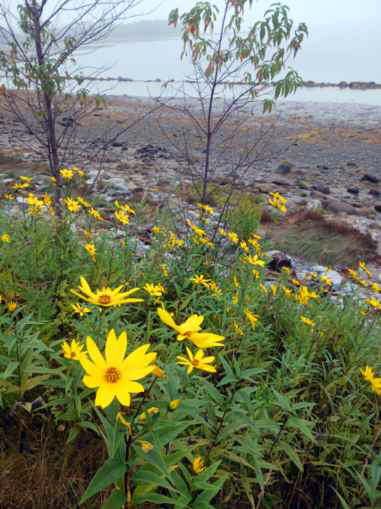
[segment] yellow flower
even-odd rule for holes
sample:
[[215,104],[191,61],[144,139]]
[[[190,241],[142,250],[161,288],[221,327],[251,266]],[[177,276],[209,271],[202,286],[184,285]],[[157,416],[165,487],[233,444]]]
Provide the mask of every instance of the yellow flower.
[[52,204],[52,198],[46,193],[45,193],[42,199],[43,203],[48,207],[50,207]]
[[93,217],[97,220],[103,220],[103,217],[101,215],[95,208],[91,207],[88,212],[88,214],[92,217]]
[[375,282],[372,282],[370,287],[372,292],[375,293],[381,293],[381,288],[379,284]]
[[166,244],[168,249],[173,249],[177,247],[182,247],[184,244],[184,240],[180,239],[178,239],[175,233],[171,232],[169,232],[169,237]]
[[223,347],[222,342],[224,341],[224,337],[216,334],[205,332],[199,332],[201,329],[201,324],[205,318],[201,315],[191,315],[186,321],[179,325],[175,323],[171,315],[163,308],[158,308],[157,312],[162,322],[172,328],[178,333],[177,338],[178,341],[189,339],[197,348],[204,349],[212,347]]
[[72,170],[65,168],[60,170],[60,174],[64,180],[70,180],[74,177],[74,173]]
[[134,298],[129,298],[129,296],[139,290],[139,288],[134,288],[126,292],[120,292],[124,285],[121,285],[114,289],[108,287],[104,287],[93,292],[85,278],[81,275],[80,280],[81,284],[79,287],[80,293],[73,289],[70,291],[76,296],[92,304],[93,304],[105,307],[118,306],[124,304],[142,302],[144,299]]
[[370,278],[372,278],[372,274],[371,273],[367,267],[365,262],[364,261],[360,261],[359,264],[359,268],[363,270],[367,275]]
[[246,242],[245,241],[241,241],[240,244],[241,249],[246,253],[249,253],[249,248]]
[[78,196],[77,199],[78,203],[79,203],[85,208],[91,208],[91,205],[87,200],[80,196]]
[[169,404],[169,409],[173,411],[177,409],[181,402],[180,398],[175,400],[171,400]]
[[156,357],[156,353],[147,353],[150,344],[142,345],[125,358],[127,346],[127,334],[123,331],[118,338],[113,329],[108,332],[105,347],[105,357],[101,354],[95,342],[91,337],[87,337],[87,349],[90,359],[83,357],[80,358],[80,362],[86,373],[83,378],[83,382],[85,386],[93,389],[97,387],[95,405],[104,408],[110,405],[115,396],[122,405],[129,406],[131,402],[131,393],[139,393],[144,392],[144,386],[135,381],[145,377],[153,371]]
[[314,327],[315,323],[314,321],[304,316],[300,316],[300,320],[305,324],[311,327]]
[[118,412],[116,416],[116,420],[118,421],[127,428],[130,434],[132,434],[132,427],[130,422],[125,419],[122,412]]
[[69,197],[68,197],[64,199],[64,201],[69,212],[75,213],[79,211],[81,209],[81,205],[78,202],[78,201]]
[[129,217],[127,213],[124,210],[120,209],[118,211],[117,209],[114,213],[115,218],[121,223],[126,225],[129,224]]
[[187,218],[186,222],[188,225],[192,230],[198,237],[202,237],[206,235],[206,232],[202,229],[198,227],[194,224],[188,219]]
[[22,189],[30,187],[30,183],[25,182],[23,183],[15,183],[11,185],[12,188],[16,190],[18,189]]
[[65,340],[62,346],[62,348],[63,354],[66,359],[75,360],[79,361],[82,356],[86,356],[86,353],[81,350],[83,350],[83,346],[79,344],[78,344],[76,340],[72,340],[70,344],[66,341]]
[[239,239],[238,235],[234,232],[231,232],[227,233],[227,235],[228,239],[234,244],[238,244],[239,243]]
[[203,211],[204,211],[208,214],[212,214],[214,213],[214,209],[211,207],[207,205],[200,203],[198,203],[197,206],[199,208]]
[[216,368],[212,364],[216,358],[213,356],[204,356],[204,352],[200,348],[194,356],[192,352],[187,346],[186,348],[188,358],[181,356],[176,357],[177,364],[187,366],[187,374],[191,374],[194,368],[200,369],[200,370],[212,373],[216,373]]
[[11,242],[10,237],[8,233],[3,233],[1,237],[1,241],[5,243],[9,243]]
[[155,284],[146,283],[143,288],[150,296],[154,297],[161,298],[166,291],[166,289],[160,284],[155,285]]
[[152,233],[157,234],[159,234],[161,232],[161,228],[159,226],[156,226],[152,227]]
[[370,298],[365,301],[366,305],[367,304],[373,308],[373,310],[377,311],[381,311],[381,305],[380,301],[379,301],[375,298]]
[[211,290],[214,295],[219,296],[222,294],[222,291],[215,282],[211,280],[208,284],[208,288]]
[[276,192],[270,192],[271,198],[269,198],[268,203],[275,208],[279,210],[283,213],[287,212],[286,203],[287,203],[287,199]]
[[192,468],[195,474],[198,474],[205,470],[206,466],[205,468],[204,463],[202,457],[198,455],[198,456],[195,457],[192,463]]
[[159,378],[165,378],[166,375],[164,370],[159,367],[160,366],[155,365],[154,370],[153,369],[152,374]]
[[233,323],[233,327],[235,331],[239,336],[243,336],[244,334],[241,328],[235,320]]
[[140,446],[143,451],[143,452],[147,453],[154,448],[153,444],[147,441],[143,440],[139,440],[138,442]]
[[306,287],[302,285],[299,289],[298,293],[296,295],[296,300],[301,304],[306,305],[308,304],[310,299],[316,299],[319,297],[318,296],[315,292],[311,291]]
[[204,277],[206,276],[200,275],[196,275],[191,278],[191,281],[193,284],[202,285],[208,288],[209,284],[209,280]]
[[258,255],[252,255],[244,258],[248,263],[255,266],[264,267],[265,265],[265,261],[260,259],[259,259]]
[[259,271],[255,269],[252,269],[252,273],[255,280],[258,279],[259,279],[260,275]]
[[119,203],[120,202],[116,200],[114,203],[115,207],[118,209],[122,210],[127,214],[135,215],[135,211],[127,204],[123,204],[123,205]]
[[32,177],[24,176],[19,176],[19,179],[25,182],[30,182],[34,179]]
[[372,368],[368,366],[367,365],[364,369],[360,369],[360,373],[361,372],[364,379],[370,383],[372,389],[376,394],[381,395],[381,378],[375,376],[375,375]]
[[258,315],[256,315],[249,310],[247,310],[249,309],[245,310],[245,315],[253,328],[255,328],[257,324],[259,317],[258,319]]
[[143,423],[146,419],[147,417],[147,413],[150,417],[151,416],[158,414],[160,411],[161,410],[157,407],[150,407],[146,412],[142,412],[138,417],[138,420]]
[[320,279],[324,284],[328,286],[332,286],[333,285],[333,281],[326,276],[324,275],[320,275]]
[[85,248],[86,250],[94,261],[96,260],[96,248],[93,242],[85,244]]
[[17,303],[16,302],[11,300],[7,304],[7,308],[9,312],[13,312],[15,311],[17,307]]
[[92,309],[85,307],[87,306],[83,306],[80,304],[71,304],[71,306],[75,312],[76,313],[80,315],[81,317],[88,313],[92,312]]
[[168,277],[169,276],[169,272],[168,267],[166,264],[162,264],[160,267],[160,269],[164,277]]
[[293,293],[291,289],[285,286],[282,286],[282,289],[284,293],[287,298],[292,298]]

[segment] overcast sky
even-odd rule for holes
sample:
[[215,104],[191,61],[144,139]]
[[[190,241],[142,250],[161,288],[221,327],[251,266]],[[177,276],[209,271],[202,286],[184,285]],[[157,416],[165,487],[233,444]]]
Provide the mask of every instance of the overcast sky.
[[[282,2],[290,7],[291,18],[298,22],[303,21],[307,22],[310,26],[316,25],[339,26],[345,24],[348,26],[358,26],[364,23],[368,23],[372,25],[379,24],[381,31],[381,0],[285,0]],[[196,2],[188,0],[162,0],[161,4],[154,13],[150,14],[147,18],[152,19],[166,18],[170,10],[177,7],[182,11],[189,9]],[[259,0],[254,2],[249,17],[255,14],[256,12],[261,13],[275,1],[273,0]],[[221,0],[213,0],[216,5],[221,6],[224,2]]]

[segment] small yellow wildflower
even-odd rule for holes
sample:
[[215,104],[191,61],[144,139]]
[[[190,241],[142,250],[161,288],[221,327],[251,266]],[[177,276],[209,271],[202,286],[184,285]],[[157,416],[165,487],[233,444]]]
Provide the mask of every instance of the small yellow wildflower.
[[78,201],[69,197],[65,197],[64,201],[69,212],[75,213],[79,211],[81,209],[81,205],[78,202]]
[[204,463],[202,457],[198,455],[198,456],[195,457],[192,463],[192,468],[195,474],[199,474],[203,471],[204,471],[206,467],[205,468]]
[[200,332],[202,323],[205,318],[201,315],[191,315],[186,321],[179,325],[175,323],[171,315],[163,308],[158,308],[157,312],[162,322],[172,328],[178,333],[177,338],[178,341],[182,341],[186,339],[190,340],[194,345],[200,349],[204,349],[212,347],[223,347],[222,343],[225,337],[207,332]]
[[165,378],[166,376],[165,371],[159,367],[160,366],[155,365],[154,370],[153,369],[152,374],[156,376],[158,378]]
[[96,248],[94,243],[92,242],[85,244],[85,249],[94,261],[96,260]]
[[132,428],[131,423],[124,418],[123,413],[119,411],[116,416],[116,420],[118,421],[127,428],[130,434],[132,434]]
[[169,275],[169,270],[167,265],[166,264],[162,264],[160,267],[160,269],[164,277],[168,277]]
[[206,204],[199,203],[198,202],[197,207],[203,211],[204,211],[208,214],[210,214],[210,215],[214,213],[214,209]]
[[1,238],[1,241],[5,243],[9,243],[11,242],[10,237],[8,233],[3,233],[0,238]]
[[154,448],[153,444],[145,440],[139,440],[138,442],[140,446],[143,451],[143,452],[147,453],[153,449]]
[[80,196],[78,196],[77,199],[78,203],[79,203],[85,208],[91,208],[91,205],[87,200]]
[[302,315],[301,317],[300,315],[300,320],[306,325],[311,326],[309,327],[313,327],[315,326],[315,322],[312,320]]
[[191,278],[191,282],[194,284],[198,285],[202,285],[208,288],[209,284],[209,280],[204,277],[206,276],[202,275],[196,275]]
[[175,400],[171,400],[169,403],[169,409],[173,411],[177,409],[179,406],[181,402],[180,398]]
[[121,223],[127,225],[129,224],[129,217],[127,213],[124,210],[120,209],[119,209],[114,212],[114,214],[115,218]]
[[187,218],[186,222],[188,225],[197,236],[202,237],[206,235],[206,232],[202,229],[198,227],[194,224],[188,219]]
[[328,286],[332,286],[333,285],[333,281],[329,278],[323,274],[321,275],[320,276],[320,281],[324,284]]
[[367,365],[364,369],[360,369],[360,373],[361,372],[364,379],[370,383],[372,389],[376,394],[381,395],[381,378],[375,376],[374,372],[372,368],[368,366]]
[[250,323],[253,329],[255,328],[259,319],[258,316],[251,312],[250,310],[246,309],[245,311],[245,315],[248,320]]
[[381,287],[378,283],[374,282],[372,282],[370,286],[371,291],[374,293],[381,293]]
[[92,309],[89,308],[80,304],[71,304],[72,309],[73,307],[74,312],[80,315],[81,317],[88,313],[92,312]]
[[72,288],[71,292],[76,296],[90,303],[104,307],[118,306],[123,304],[132,303],[143,302],[143,299],[137,298],[130,298],[129,296],[139,290],[139,288],[134,288],[126,292],[120,292],[124,285],[121,285],[114,289],[108,287],[104,287],[93,292],[85,278],[80,275],[80,282],[79,291],[83,293],[80,293]]
[[142,412],[138,417],[138,420],[141,422],[145,422],[147,418],[147,415],[152,416],[157,414],[160,413],[160,409],[157,407],[150,407],[146,412]]
[[17,303],[15,301],[11,300],[12,301],[7,302],[7,308],[9,312],[13,312],[15,311],[17,307]]
[[175,233],[171,232],[169,232],[169,237],[166,245],[168,249],[173,249],[177,247],[182,247],[184,244],[184,240],[180,239],[178,239]]
[[367,304],[373,308],[373,310],[377,311],[381,311],[381,302],[379,301],[375,298],[370,298],[365,301],[366,305]]
[[364,261],[360,261],[359,264],[359,268],[363,270],[367,275],[370,278],[372,278],[372,274],[369,270],[365,262]]
[[244,334],[241,328],[235,320],[233,323],[234,332],[235,331],[237,335],[241,336],[245,335]]
[[25,182],[32,182],[33,178],[32,177],[24,176],[19,176],[19,179]]
[[156,226],[152,227],[152,233],[157,234],[159,234],[161,232],[161,228],[159,226]]
[[186,349],[188,358],[181,356],[176,357],[177,364],[186,366],[188,375],[192,373],[193,369],[196,368],[206,372],[215,373],[217,369],[212,364],[216,358],[213,356],[205,356],[203,350],[199,349],[194,356],[192,352],[187,346]]
[[264,267],[266,262],[263,260],[259,259],[258,255],[252,255],[244,258],[248,263],[255,266]]
[[12,183],[11,188],[12,188],[16,190],[23,189],[30,187],[30,183],[25,182],[23,183],[17,183],[17,182],[13,184]]
[[65,169],[61,169],[59,173],[60,173],[61,177],[65,180],[70,180],[74,177],[74,173],[71,169],[63,168]]
[[300,304],[307,305],[311,299],[318,299],[318,295],[314,292],[309,290],[306,286],[301,286],[299,289],[298,293],[296,295],[296,299]]
[[160,284],[156,284],[146,283],[143,288],[151,297],[161,298],[166,291],[166,289]]
[[66,341],[65,340],[62,346],[62,348],[63,354],[66,359],[75,360],[79,361],[82,355],[83,356],[87,354],[83,351],[83,346],[78,343],[75,339],[73,339],[70,344]]
[[219,288],[216,282],[212,280],[208,283],[208,287],[215,296],[219,296],[223,293],[222,292],[221,288]]
[[287,209],[286,207],[287,199],[279,194],[278,192],[272,192],[270,193],[271,197],[268,201],[269,204],[283,213],[287,213]]
[[103,220],[103,218],[99,212],[95,208],[91,207],[92,208],[88,209],[88,213],[89,215],[97,220]]
[[234,244],[238,244],[239,243],[239,239],[238,235],[234,232],[228,232],[227,235],[228,239]]
[[250,253],[249,248],[246,242],[245,241],[241,241],[240,244],[240,248],[246,253]]
[[252,273],[255,280],[259,279],[260,275],[260,272],[258,270],[254,269],[252,269]]

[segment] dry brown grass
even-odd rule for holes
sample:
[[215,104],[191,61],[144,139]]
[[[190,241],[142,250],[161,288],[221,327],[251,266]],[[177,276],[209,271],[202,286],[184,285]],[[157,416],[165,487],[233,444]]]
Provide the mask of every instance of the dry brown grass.
[[[0,452],[0,509],[72,509],[79,507],[78,502],[96,471],[106,459],[106,453],[103,442],[93,433],[81,433],[74,444],[66,445],[66,433],[57,431],[53,423],[39,425],[36,430],[27,432],[31,449],[31,453],[19,453],[18,432],[13,433],[12,440],[13,446],[9,446],[9,439],[7,449]],[[100,507],[107,496],[103,495],[92,499],[81,507],[90,509]]]

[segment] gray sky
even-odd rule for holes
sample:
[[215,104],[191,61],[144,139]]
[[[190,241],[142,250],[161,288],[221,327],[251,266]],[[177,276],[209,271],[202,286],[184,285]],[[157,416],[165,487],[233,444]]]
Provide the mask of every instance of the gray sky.
[[[364,23],[368,23],[374,26],[377,24],[381,27],[381,0],[283,0],[284,3],[290,7],[290,17],[297,22],[304,21],[312,27],[315,25],[340,26],[344,24],[348,26],[358,26]],[[153,19],[166,18],[170,10],[177,7],[183,12],[195,4],[195,1],[185,0],[163,0],[157,10],[146,18]],[[260,0],[254,1],[249,18],[257,12],[260,14],[276,0]],[[213,0],[218,7],[223,4],[222,0]]]

